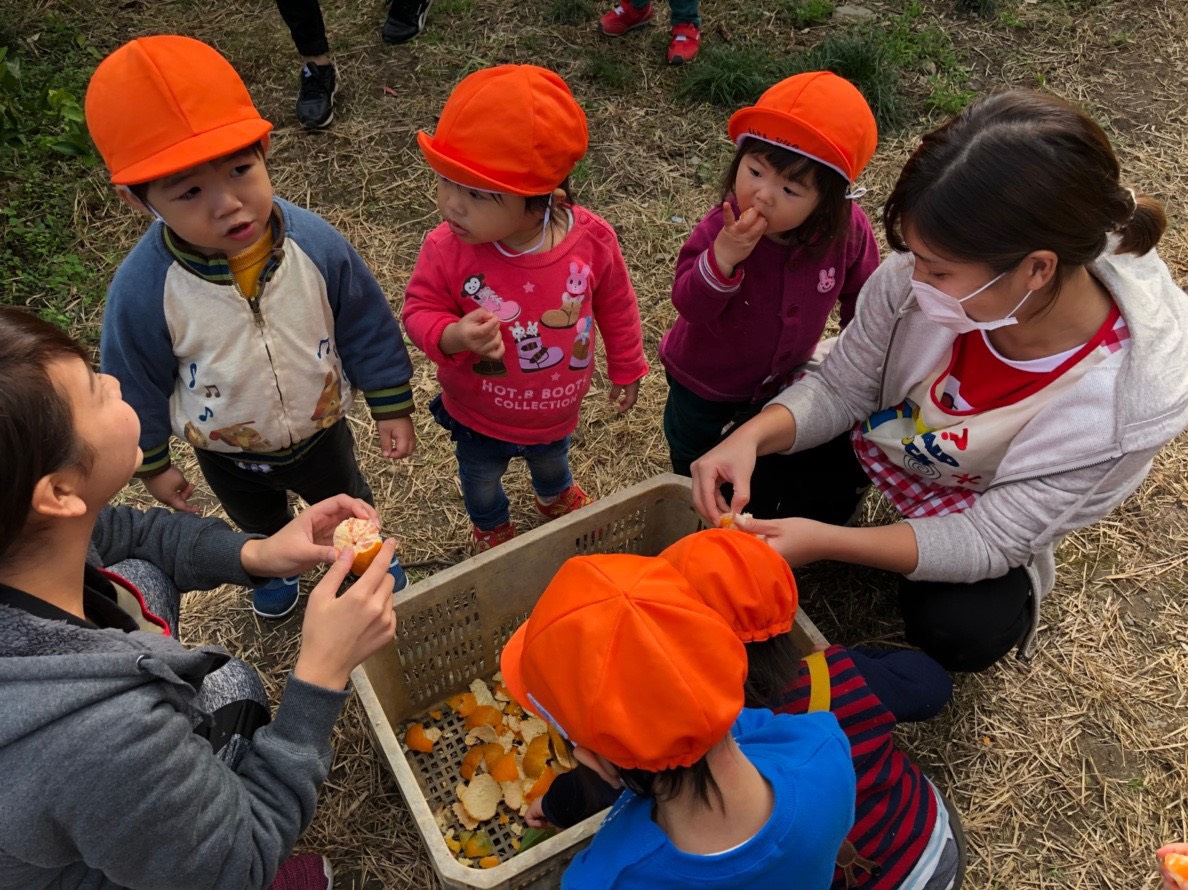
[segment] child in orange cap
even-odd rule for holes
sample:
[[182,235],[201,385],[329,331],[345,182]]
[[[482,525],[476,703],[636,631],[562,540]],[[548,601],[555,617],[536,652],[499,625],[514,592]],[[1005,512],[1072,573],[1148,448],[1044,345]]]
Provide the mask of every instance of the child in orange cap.
[[[264,160],[271,125],[260,116],[235,69],[213,48],[185,36],[153,36],[130,41],[103,60],[90,80],[85,106],[88,127],[122,200],[157,220],[119,267],[108,291],[100,348],[103,369],[117,378],[140,420],[143,460],[137,475],[159,502],[190,513],[193,486],[170,460],[170,432],[192,444],[204,477],[232,520],[248,533],[273,534],[290,519],[288,490],[313,503],[342,492],[372,502],[372,492],[359,471],[346,415],[356,389],[362,390],[377,424],[382,454],[393,459],[409,456],[415,447],[410,359],[388,302],[364,262],[336,230],[315,214],[275,198]],[[253,610],[265,618],[280,618],[295,607],[299,592],[297,577],[265,579],[253,590]],[[406,579],[395,558],[389,568],[399,588]]]
[[[922,720],[934,716],[951,698],[951,680],[939,664],[920,651],[832,646],[803,658],[791,634],[798,598],[797,584],[787,563],[767,543],[743,532],[713,528],[681,539],[659,554],[683,575],[697,598],[723,617],[746,647],[748,668],[745,690],[747,705],[790,715],[832,710],[849,740],[857,783],[855,823],[838,855],[831,886],[837,890],[857,886],[879,890],[903,887],[955,887],[960,885],[960,825],[955,812],[950,812],[942,795],[906,755],[894,747],[892,733],[897,722]],[[559,776],[545,796],[527,813],[530,821],[568,826],[598,810],[610,795],[573,773]]]
[[629,555],[575,557],[564,564],[501,655],[504,683],[519,703],[553,724],[574,746],[575,758],[610,784],[626,788],[589,847],[575,859],[563,877],[562,888],[778,888],[782,890],[825,887],[832,872],[836,852],[852,822],[854,778],[844,738],[830,713],[794,716],[742,709],[746,659],[742,644],[719,615],[699,601],[688,582],[665,560]]
[[[738,150],[722,181],[722,203],[699,222],[679,254],[671,298],[679,315],[659,345],[670,388],[663,421],[674,472],[690,476],[692,462],[718,443],[729,429],[755,415],[813,355],[835,304],[843,327],[852,319],[858,293],[880,260],[869,219],[855,201],[865,190],[853,186],[875,151],[877,136],[876,121],[861,93],[851,83],[829,72],[812,72],[789,77],[767,90],[754,105],[737,111],[727,129]],[[760,462],[750,510],[756,516],[786,515],[793,505],[766,499],[757,493],[778,488],[764,484],[764,475],[801,480],[799,515],[829,515],[830,499],[815,496],[812,481],[822,474],[831,480],[849,472],[863,487],[867,482],[855,465],[847,441],[838,441],[799,458],[772,457]]]
[[473,524],[473,543],[480,552],[515,536],[501,480],[512,457],[523,457],[530,471],[537,510],[551,520],[587,505],[592,500],[573,480],[568,461],[569,445],[594,368],[595,322],[605,340],[611,400],[621,413],[633,407],[646,366],[637,302],[614,231],[603,219],[573,203],[568,177],[587,149],[586,117],[562,79],[552,71],[529,65],[507,65],[477,71],[461,81],[447,100],[433,136],[418,133],[419,146],[437,177],[437,207],[444,221],[426,237],[406,293],[402,317],[411,339],[437,366],[442,392],[430,409],[454,440],[464,502]]

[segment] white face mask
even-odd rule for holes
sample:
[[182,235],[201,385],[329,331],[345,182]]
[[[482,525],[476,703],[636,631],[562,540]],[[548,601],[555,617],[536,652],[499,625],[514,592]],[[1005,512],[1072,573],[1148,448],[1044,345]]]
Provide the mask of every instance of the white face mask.
[[911,287],[922,312],[931,320],[941,326],[960,334],[976,330],[991,331],[1019,323],[1015,315],[1033,292],[1029,290],[1009,314],[1003,318],[992,321],[976,321],[967,315],[962,304],[988,289],[1007,273],[1002,273],[983,286],[962,298],[957,298],[943,292],[931,285],[912,278]]

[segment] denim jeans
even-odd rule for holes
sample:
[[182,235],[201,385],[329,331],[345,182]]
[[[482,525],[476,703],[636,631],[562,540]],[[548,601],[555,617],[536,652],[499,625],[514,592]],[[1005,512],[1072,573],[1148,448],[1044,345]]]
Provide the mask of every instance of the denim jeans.
[[512,457],[522,457],[528,466],[534,491],[539,498],[546,499],[558,496],[570,486],[573,480],[568,461],[569,436],[551,443],[540,445],[517,445],[472,432],[456,436],[456,453],[464,502],[468,513],[475,526],[486,532],[509,521],[509,503],[501,481]]

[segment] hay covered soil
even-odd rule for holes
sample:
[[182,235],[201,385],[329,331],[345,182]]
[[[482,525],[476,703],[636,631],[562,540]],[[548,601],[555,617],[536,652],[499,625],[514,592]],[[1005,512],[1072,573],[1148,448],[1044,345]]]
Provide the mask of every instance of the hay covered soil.
[[[664,29],[654,28],[611,42],[594,30],[599,8],[584,0],[558,0],[528,5],[476,0],[436,0],[425,33],[405,47],[384,47],[378,38],[385,5],[324,0],[324,10],[341,86],[335,123],[326,132],[304,132],[292,114],[299,62],[272,0],[192,2],[4,0],[9,28],[28,36],[47,12],[75,17],[88,42],[104,54],[132,35],[179,31],[214,43],[236,63],[263,113],[276,124],[269,163],[277,193],[321,213],[347,235],[375,271],[397,311],[423,235],[437,222],[430,176],[415,146],[415,132],[431,128],[450,87],[468,71],[501,62],[537,62],[560,71],[590,116],[591,151],[574,176],[578,199],[616,225],[639,297],[647,348],[654,365],[634,413],[618,417],[607,401],[607,380],[598,374],[572,447],[574,473],[590,493],[603,496],[668,468],[660,422],[665,386],[655,349],[673,314],[668,298],[674,256],[693,225],[712,206],[730,150],[725,138],[726,109],[675,98],[684,73],[663,66]],[[1064,542],[1057,588],[1043,608],[1040,651],[1030,664],[1009,660],[983,675],[959,678],[954,702],[936,721],[902,729],[900,739],[961,810],[970,844],[968,886],[979,888],[1155,888],[1153,849],[1188,834],[1188,617],[1183,595],[1188,546],[1188,443],[1183,438],[1162,453],[1142,489],[1110,517]],[[1116,142],[1128,180],[1166,202],[1173,221],[1161,251],[1180,281],[1188,280],[1188,232],[1178,199],[1187,191],[1188,8],[1177,2],[1126,4],[1088,0],[1002,0],[986,18],[960,12],[951,0],[862,4],[881,21],[915,10],[911,28],[945,33],[966,89],[973,94],[1009,86],[1042,87],[1081,103],[1094,113]],[[433,887],[435,879],[414,827],[353,699],[335,733],[336,758],[315,819],[300,844],[334,859],[342,888]],[[359,413],[351,422],[384,520],[416,577],[465,558],[469,534],[448,437],[422,412],[417,415],[418,453],[393,465],[380,457],[371,424]],[[261,668],[275,696],[297,654],[301,613],[276,625],[255,619],[244,590],[228,588],[187,597],[183,629],[187,643],[216,642]],[[901,643],[888,576],[823,566],[804,573],[804,606],[830,640]],[[835,19],[794,28],[788,15],[803,2],[728,4],[706,0],[705,46],[726,52],[758,47],[776,59],[791,59],[847,26]],[[942,118],[929,104],[938,74],[925,61],[900,71],[896,87],[908,110],[905,126],[885,135],[865,177],[864,208],[875,218],[900,166],[922,132]],[[122,255],[137,238],[142,222],[108,199],[78,202],[76,227],[93,260]],[[523,467],[509,474],[514,519],[523,527],[537,524]],[[423,407],[435,391],[432,366],[416,353],[415,394]],[[177,458],[197,482],[198,470],[179,447]],[[883,507],[871,503],[868,518],[887,518]],[[217,504],[203,491],[202,505],[217,514]],[[127,497],[145,500],[135,485]]]

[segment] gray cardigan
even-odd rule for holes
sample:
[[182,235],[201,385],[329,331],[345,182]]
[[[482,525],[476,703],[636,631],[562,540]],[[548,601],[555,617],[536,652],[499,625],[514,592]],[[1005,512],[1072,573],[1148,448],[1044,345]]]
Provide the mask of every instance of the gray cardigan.
[[[289,679],[272,723],[256,731],[250,750],[235,771],[215,757],[208,742],[191,732],[192,697],[220,651],[211,647],[189,649],[172,638],[153,633],[87,628],[0,606],[0,888],[264,888],[313,816],[318,789],[330,765],[329,736],[347,695]],[[101,512],[93,537],[94,556],[108,564],[127,558],[142,558],[162,568],[183,590],[249,582],[238,559],[245,537],[219,521],[180,513],[119,507]]]
[[[1021,654],[1030,654],[1038,621],[1038,603],[1054,586],[1054,550],[1064,535],[1104,518],[1143,481],[1158,450],[1188,426],[1188,300],[1154,250],[1143,257],[1105,253],[1088,267],[1117,303],[1131,334],[1129,346],[1096,365],[1075,385],[1048,404],[1013,440],[989,489],[966,511],[945,517],[910,519],[920,558],[911,580],[966,582],[1001,576],[1014,566],[1025,566],[1037,605]],[[824,443],[881,408],[896,404],[949,352],[955,335],[926,319],[910,293],[911,255],[893,255],[869,278],[860,295],[855,318],[816,369],[771,401],[790,410],[796,421],[795,452]]]

